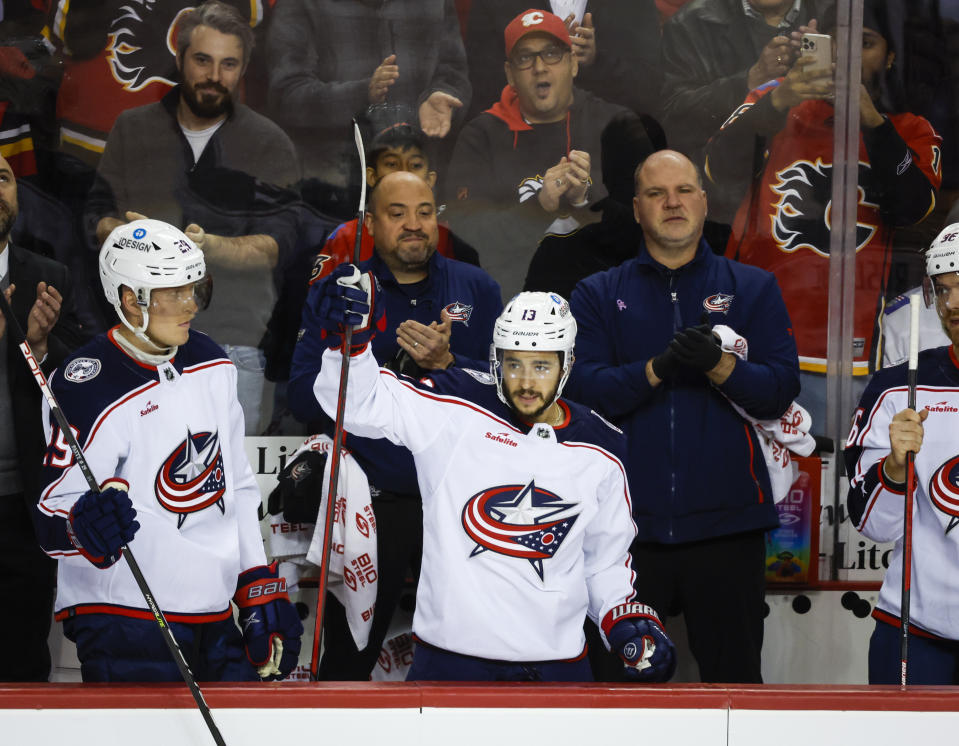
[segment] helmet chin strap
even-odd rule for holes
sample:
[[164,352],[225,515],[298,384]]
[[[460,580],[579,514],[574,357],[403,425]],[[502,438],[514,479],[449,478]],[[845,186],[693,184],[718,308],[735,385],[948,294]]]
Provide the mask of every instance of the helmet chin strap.
[[118,304],[116,309],[123,325],[128,329],[139,339],[149,345],[150,350],[136,350],[137,356],[147,363],[154,364],[165,362],[172,358],[176,353],[178,346],[159,346],[145,333],[149,323],[149,312],[145,309],[141,310],[143,322],[139,327],[132,325]]

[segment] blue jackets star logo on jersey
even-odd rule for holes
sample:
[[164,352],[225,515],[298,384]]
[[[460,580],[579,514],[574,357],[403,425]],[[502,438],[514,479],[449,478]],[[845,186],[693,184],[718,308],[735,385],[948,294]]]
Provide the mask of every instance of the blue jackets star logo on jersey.
[[712,295],[704,299],[703,304],[704,309],[708,312],[717,312],[727,314],[735,297],[733,294],[720,292]]
[[578,506],[574,503],[564,502],[559,496],[545,489],[537,488],[532,480],[527,485],[501,485],[484,490],[472,496],[463,508],[462,523],[465,531],[476,544],[470,556],[473,557],[488,550],[501,555],[528,560],[541,580],[543,579],[543,560],[554,556],[576,521],[578,514],[552,519],[556,516]]
[[193,435],[188,429],[187,436],[164,461],[155,479],[155,493],[158,501],[163,508],[178,515],[178,529],[182,526],[189,514],[198,512],[214,504],[224,513],[225,471],[217,433],[204,432]]
[[447,305],[444,309],[447,313],[451,321],[459,321],[468,327],[468,322],[474,307],[457,301]]
[[952,518],[944,531],[947,535],[959,522],[959,454],[949,459],[937,469],[930,480],[929,491],[930,498],[936,508]]

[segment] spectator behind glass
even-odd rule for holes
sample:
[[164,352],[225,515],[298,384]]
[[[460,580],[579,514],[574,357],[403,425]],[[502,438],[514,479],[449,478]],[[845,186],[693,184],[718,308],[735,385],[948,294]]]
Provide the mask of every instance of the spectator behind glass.
[[217,338],[238,368],[239,398],[245,414],[247,435],[258,431],[264,379],[264,356],[259,346],[276,299],[273,272],[296,240],[296,216],[290,208],[295,196],[284,188],[296,183],[300,172],[292,143],[277,125],[235,100],[252,47],[252,33],[243,18],[230,6],[214,1],[203,4],[180,20],[177,64],[182,82],[157,102],[123,112],[111,131],[98,170],[98,178],[87,205],[87,215],[101,241],[118,225],[143,215],[179,226],[202,249],[216,288],[209,309],[201,314],[194,327]]
[[[636,258],[582,280],[573,292],[571,307],[579,325],[576,362],[569,383],[571,399],[588,405],[623,429],[627,436],[626,470],[630,481],[637,538],[632,548],[637,596],[666,615],[684,613],[691,647],[703,682],[761,682],[765,532],[779,525],[769,477],[757,435],[732,404],[756,419],[779,419],[799,390],[797,357],[788,314],[772,274],[717,256],[702,236],[707,204],[701,178],[693,163],[677,152],[666,150],[653,153],[636,171],[634,217],[644,230]],[[748,361],[724,352],[710,331],[713,324],[727,325],[748,341]]]
[[634,256],[642,233],[633,216],[632,205],[633,189],[633,174],[640,163],[650,154],[647,133],[640,120],[625,112],[614,117],[601,133],[601,162],[603,183],[609,195],[590,209],[601,212],[603,218],[597,223],[591,223],[566,235],[546,234],[540,243],[530,263],[523,290],[555,292],[563,297],[570,297],[577,282],[594,273],[613,267]]
[[[379,302],[386,305],[386,328],[376,334],[370,345],[379,365],[419,378],[431,371],[454,366],[486,371],[494,321],[502,309],[499,286],[482,269],[443,257],[436,250],[439,237],[433,193],[427,182],[415,173],[396,172],[383,175],[372,192],[365,226],[375,242],[375,255],[359,265],[361,272],[371,271],[379,282]],[[410,568],[415,579],[419,574],[423,535],[423,518],[419,483],[411,452],[384,438],[360,437],[347,432],[344,443],[368,476],[377,523],[378,579],[374,618],[367,647],[358,652],[350,634],[342,605],[330,594],[326,599],[325,650],[320,666],[321,680],[367,680],[377,660]],[[312,390],[327,343],[314,329],[302,332],[294,352],[289,388],[289,404],[297,418],[331,434],[333,424],[321,409]]]
[[[62,58],[63,76],[57,96],[60,151],[95,168],[104,149],[107,136],[119,114],[127,109],[159,101],[177,82],[176,52],[169,42],[176,37],[177,27],[183,17],[193,6],[180,0],[155,0],[149,3],[124,0],[58,0],[52,8],[48,31]],[[257,13],[272,5],[225,0],[239,12],[252,28],[258,26],[263,19]]]
[[574,3],[545,0],[479,0],[471,5],[466,35],[466,48],[473,91],[471,118],[483,112],[499,98],[503,82],[497,67],[505,57],[501,31],[511,19],[526,9],[550,11],[562,18],[567,25],[578,67],[577,85],[610,102],[625,106],[638,113],[656,115],[659,109],[661,77],[660,66],[660,33],[657,12],[652,0],[605,0],[580,3],[586,8],[578,16],[567,11]]
[[[703,165],[703,149],[709,139],[743,100],[748,92],[763,83],[784,74],[798,55],[800,27],[819,17],[830,0],[692,0],[663,25],[663,87],[664,127],[671,147],[689,155],[699,165]],[[712,220],[729,221],[737,203],[728,204],[721,193],[710,193]]]
[[[0,419],[4,423],[0,431],[0,591],[11,603],[0,617],[0,633],[17,642],[8,647],[0,681],[47,681],[52,660],[47,644],[51,624],[56,580],[56,563],[40,550],[31,517],[39,492],[40,464],[45,449],[40,414],[41,394],[32,373],[16,344],[16,338],[5,315],[0,314]],[[0,155],[0,292],[4,293],[42,371],[48,377],[80,340],[78,325],[72,314],[72,290],[66,266],[19,247],[9,240],[18,212],[17,183],[9,163]]]
[[[274,411],[271,419],[269,435],[298,428],[284,416],[291,413],[286,397],[284,382],[288,380],[292,355],[310,282],[328,275],[342,262],[352,262],[358,221],[354,219],[336,226],[324,235],[324,242],[299,251],[286,270],[284,287],[268,325],[268,334],[264,345],[267,358],[266,377],[278,383],[274,393]],[[386,174],[402,171],[419,175],[432,187],[437,181],[426,136],[419,128],[409,123],[412,112],[408,107],[381,105],[371,108],[368,114],[370,127],[377,133],[367,139],[367,183],[371,189]],[[437,252],[444,257],[456,259],[479,266],[477,251],[457,237],[444,223],[437,223],[438,237]],[[364,224],[362,228],[360,262],[370,259],[374,252],[374,241]],[[302,229],[298,246],[304,242]],[[303,205],[307,217],[311,211]]]
[[564,233],[594,217],[586,208],[594,200],[604,198],[606,189],[593,187],[592,157],[600,152],[600,132],[613,117],[628,110],[573,86],[579,68],[566,25],[558,16],[543,11],[529,10],[512,19],[504,31],[507,59],[504,65],[507,82],[499,101],[465,126],[456,143],[450,169],[450,225],[479,252],[484,266],[500,285],[507,300],[520,290],[528,264],[541,238],[549,230]]
[[[802,374],[802,393],[798,400],[812,415],[814,431],[821,434],[825,421],[825,393],[833,136],[833,95],[837,95],[832,70],[818,75],[807,72],[808,59],[799,59],[787,74],[754,90],[709,144],[707,173],[718,189],[741,194],[747,189],[736,216],[726,255],[775,273],[794,324]],[[897,58],[888,21],[893,0],[865,0],[861,81],[858,86],[860,117],[859,175],[853,365],[857,397],[880,356],[875,327],[884,303],[895,229],[921,221],[934,209],[941,178],[939,136],[924,118],[900,110],[897,87],[889,84]],[[822,29],[832,31],[835,15],[827,12]]]
[[285,0],[278,4],[268,35],[267,56],[270,79],[269,101],[277,121],[290,133],[303,160],[304,175],[309,181],[303,195],[319,208],[347,217],[355,211],[355,201],[344,199],[343,187],[358,183],[354,141],[349,123],[372,105],[386,103],[407,105],[416,112],[419,127],[430,137],[445,138],[470,102],[470,88],[458,17],[452,0],[393,0],[389,2],[326,0]]
[[[370,108],[367,114],[369,128],[373,133],[366,151],[366,176],[369,189],[373,189],[380,179],[393,172],[410,172],[423,178],[432,190],[436,186],[437,178],[432,151],[427,137],[411,119],[413,113],[408,107],[379,105]],[[352,262],[357,223],[355,218],[340,225],[329,238],[320,253],[311,282],[326,276],[342,262]],[[453,233],[445,223],[438,223],[438,238],[437,251],[443,256],[479,266],[479,258],[476,250]],[[365,261],[373,256],[374,242],[364,224],[362,231],[360,261]]]

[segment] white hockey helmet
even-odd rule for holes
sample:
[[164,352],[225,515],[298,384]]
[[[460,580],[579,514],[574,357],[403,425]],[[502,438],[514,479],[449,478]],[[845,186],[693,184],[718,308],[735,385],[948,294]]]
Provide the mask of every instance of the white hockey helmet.
[[503,353],[507,350],[530,351],[555,351],[561,353],[562,372],[556,393],[558,399],[568,378],[572,363],[577,326],[567,301],[558,294],[550,292],[521,292],[510,300],[494,324],[493,339],[490,350],[490,371],[495,381],[499,398],[505,403],[509,404],[503,392]]
[[933,279],[936,275],[951,273],[959,273],[959,223],[954,223],[945,227],[933,241],[925,255],[926,276],[923,281],[923,287],[924,299],[927,307],[933,306],[935,299],[935,289]]
[[[205,260],[202,251],[180,230],[164,222],[150,219],[141,219],[118,226],[109,235],[102,246],[99,255],[99,270],[101,282],[106,298],[114,307],[122,323],[139,337],[155,345],[144,333],[149,323],[150,292],[155,289],[178,287],[202,280],[206,275]],[[138,328],[133,326],[122,312],[121,299],[121,286],[129,287],[134,293],[143,315],[142,325]]]

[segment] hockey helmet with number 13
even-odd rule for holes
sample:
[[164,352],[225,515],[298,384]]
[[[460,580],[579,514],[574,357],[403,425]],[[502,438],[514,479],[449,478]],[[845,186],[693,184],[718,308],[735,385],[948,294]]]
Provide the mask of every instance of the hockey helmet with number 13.
[[506,350],[527,351],[551,351],[560,352],[562,371],[554,400],[558,399],[568,378],[574,357],[573,352],[577,330],[577,326],[567,301],[558,294],[549,292],[521,292],[508,302],[505,308],[494,324],[493,337],[490,352],[490,369],[496,384],[498,397],[505,403],[509,404],[503,392],[503,356]]
[[926,306],[930,307],[935,303],[938,290],[934,278],[939,275],[950,273],[959,273],[959,223],[954,223],[945,227],[934,240],[925,254],[926,275],[923,280],[923,292]]
[[[102,245],[99,255],[99,274],[106,298],[114,307],[122,323],[138,337],[156,346],[145,334],[149,321],[149,311],[152,290],[174,288],[202,281],[207,276],[203,252],[182,232],[173,226],[159,220],[141,219],[116,227]],[[122,286],[132,289],[142,313],[142,325],[136,328],[122,312]],[[201,310],[209,303],[209,283],[202,283],[195,288],[196,303]]]

